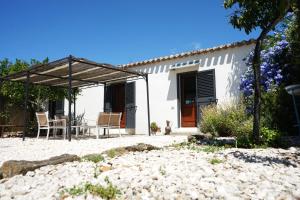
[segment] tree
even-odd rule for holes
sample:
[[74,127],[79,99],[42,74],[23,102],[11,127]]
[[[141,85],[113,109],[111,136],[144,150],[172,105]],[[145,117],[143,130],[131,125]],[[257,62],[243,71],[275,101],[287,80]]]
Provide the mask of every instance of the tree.
[[282,21],[288,12],[294,10],[299,9],[299,0],[256,0],[252,1],[246,0],[224,0],[224,5],[225,9],[235,9],[233,13],[230,17],[230,22],[233,26],[235,28],[242,30],[242,29],[248,34],[257,28],[262,29],[256,41],[253,58],[252,65],[254,77],[254,90],[253,121],[253,138],[255,143],[259,143],[260,123],[261,101],[261,86],[260,57],[260,53],[262,46],[263,41],[266,37],[269,32],[274,29],[277,24]]
[[[44,86],[38,85],[30,85],[30,88],[28,98],[28,104],[31,121],[34,119],[34,112],[44,110],[43,106],[45,101],[49,101],[62,100],[68,97],[67,89]],[[0,111],[0,118],[9,118],[7,111],[12,107],[16,107],[23,108],[24,104],[25,93],[24,88],[24,84],[19,82],[4,81],[0,86],[0,95],[6,99],[6,107],[5,105],[6,110]],[[0,76],[5,76],[10,74],[28,69],[32,66],[39,64],[46,63],[48,62],[48,58],[47,58],[41,62],[33,59],[30,62],[30,63],[17,59],[14,63],[9,61],[8,59],[0,60]],[[75,93],[76,96],[79,92],[77,89]]]

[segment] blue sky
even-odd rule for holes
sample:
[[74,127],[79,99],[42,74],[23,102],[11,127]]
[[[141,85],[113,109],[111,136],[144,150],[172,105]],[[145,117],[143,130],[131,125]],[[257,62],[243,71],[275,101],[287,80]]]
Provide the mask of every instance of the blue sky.
[[11,60],[18,58],[25,60],[33,58],[41,60],[47,56],[52,60],[62,58],[70,54],[100,62],[105,62],[115,64],[124,64],[130,62],[192,50],[200,48],[205,48],[256,37],[258,32],[248,35],[241,31],[235,29],[227,22],[230,11],[223,9],[223,0],[212,0],[208,1],[192,0],[106,0],[0,0],[0,59],[7,58]]

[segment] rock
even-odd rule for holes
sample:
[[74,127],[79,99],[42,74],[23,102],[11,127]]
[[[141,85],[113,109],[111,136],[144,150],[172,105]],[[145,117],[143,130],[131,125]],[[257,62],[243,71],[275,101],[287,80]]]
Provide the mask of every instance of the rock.
[[26,161],[22,160],[20,161],[12,160],[4,162],[1,167],[0,170],[1,173],[3,178],[7,178],[12,177],[19,174],[23,174],[23,175],[30,171],[34,171],[36,169],[49,165],[56,165],[62,163],[68,162],[79,161],[80,159],[79,157],[75,155],[64,154],[60,156],[51,157],[50,159],[38,161]]
[[99,168],[100,172],[104,172],[107,171],[112,170],[112,167],[110,166],[100,166]]
[[188,142],[194,142],[198,141],[197,142],[201,140],[207,140],[212,139],[212,136],[209,134],[199,134],[195,135],[192,135],[188,136]]

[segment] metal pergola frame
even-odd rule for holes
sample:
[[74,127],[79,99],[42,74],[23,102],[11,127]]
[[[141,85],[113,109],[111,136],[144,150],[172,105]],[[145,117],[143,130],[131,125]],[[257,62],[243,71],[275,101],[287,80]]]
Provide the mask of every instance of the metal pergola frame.
[[[148,130],[148,135],[151,136],[150,125],[150,115],[149,92],[149,82],[147,73],[141,73],[127,70],[123,68],[104,63],[98,63],[82,58],[78,58],[71,55],[70,56],[44,64],[35,65],[26,70],[8,75],[0,78],[0,87],[4,81],[18,82],[23,83],[25,88],[24,111],[24,128],[22,137],[24,141],[28,130],[28,122],[27,113],[28,101],[29,85],[41,85],[51,87],[59,87],[68,89],[68,115],[69,119],[68,128],[68,140],[71,141],[72,121],[71,123],[72,111],[72,95],[73,89],[87,86],[102,85],[106,86],[107,84],[138,77],[142,77],[146,82],[147,104]],[[74,116],[76,111],[76,102],[74,96]]]

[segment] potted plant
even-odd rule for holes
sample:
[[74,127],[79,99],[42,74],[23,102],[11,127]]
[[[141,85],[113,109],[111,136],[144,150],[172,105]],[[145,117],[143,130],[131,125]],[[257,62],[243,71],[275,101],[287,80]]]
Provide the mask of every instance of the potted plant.
[[150,127],[152,134],[156,134],[156,133],[159,129],[159,128],[156,122],[152,122],[150,126]]

